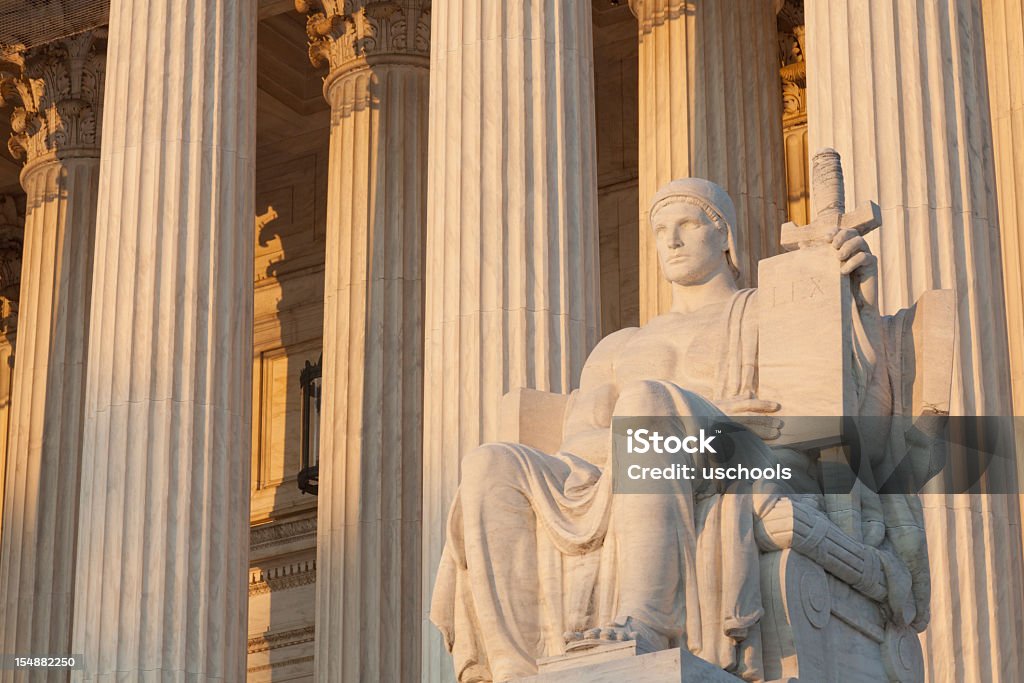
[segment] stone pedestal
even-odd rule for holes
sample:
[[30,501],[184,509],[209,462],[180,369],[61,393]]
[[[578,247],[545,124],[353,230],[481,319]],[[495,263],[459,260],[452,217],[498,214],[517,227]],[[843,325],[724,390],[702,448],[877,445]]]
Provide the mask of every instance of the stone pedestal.
[[368,1],[355,3],[327,2],[307,10],[312,62],[330,67],[323,89],[332,111],[329,166],[326,246],[322,426],[319,472],[317,542],[316,677],[317,681],[415,681],[419,679],[421,600],[420,528],[424,280],[430,1],[407,0],[397,3]]
[[778,226],[786,219],[785,180],[776,11],[781,3],[771,0],[726,0],[687,2],[680,0],[629,0],[639,25],[639,94],[640,324],[671,307],[671,285],[662,277],[647,212],[656,189],[673,179],[690,176],[705,178],[723,186],[735,201],[743,243],[739,245],[745,285],[755,285],[758,260],[778,252]]
[[671,649],[645,655],[617,658],[594,664],[588,664],[575,668],[562,669],[521,679],[519,683],[619,683],[626,681],[633,683],[739,683],[741,679],[718,668],[686,651]]
[[110,9],[107,92],[104,111],[92,308],[90,314],[77,574],[71,651],[84,656],[85,669],[74,678],[89,681],[244,681],[245,676],[252,393],[253,222],[256,6],[248,0],[211,0],[196,4],[171,0],[113,0]]
[[[562,393],[570,391],[600,330],[591,3],[587,0],[507,0],[503,2],[440,1],[434,3],[431,62],[424,416],[423,552],[425,601],[431,593],[444,542],[445,521],[460,477],[460,456],[498,434],[500,397],[513,388],[526,387]],[[436,629],[424,618],[423,681],[450,680],[451,660]]]
[[[986,75],[980,0],[878,3],[843,1],[806,3],[806,25],[810,148],[833,146],[843,156],[847,184],[846,205],[873,198],[881,207],[883,229],[867,237],[881,264],[880,305],[884,314],[909,305],[929,288],[955,289],[958,301],[959,345],[952,409],[954,414],[1006,415],[1010,410],[1009,375],[993,170],[992,133],[985,89]],[[931,564],[932,620],[924,637],[929,680],[1024,680],[1018,653],[1021,634],[1021,560],[1018,501],[1010,496],[928,496],[923,496]],[[954,668],[948,653],[961,653]]]
[[[14,55],[16,74],[5,84],[19,96],[12,117],[11,152],[26,161],[20,180],[27,195],[20,297],[21,333],[11,389],[11,410],[3,509],[4,528],[0,558],[0,652],[70,655],[86,356],[100,149],[99,121],[101,116],[105,62],[105,35],[98,29]],[[0,680],[15,680],[15,671],[2,671]]]

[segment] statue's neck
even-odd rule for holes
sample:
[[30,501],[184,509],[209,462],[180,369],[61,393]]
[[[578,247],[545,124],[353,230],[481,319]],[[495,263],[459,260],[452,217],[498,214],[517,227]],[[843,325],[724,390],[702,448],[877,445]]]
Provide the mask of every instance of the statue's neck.
[[672,287],[673,295],[672,311],[676,313],[689,313],[713,304],[724,304],[731,300],[738,288],[731,272],[717,272],[704,283],[683,285],[673,283]]

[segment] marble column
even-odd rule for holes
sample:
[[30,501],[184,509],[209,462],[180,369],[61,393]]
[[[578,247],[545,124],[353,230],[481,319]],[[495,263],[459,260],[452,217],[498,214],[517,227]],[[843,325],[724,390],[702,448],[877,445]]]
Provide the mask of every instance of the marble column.
[[246,679],[247,589],[251,439],[256,7],[250,0],[112,0],[110,10],[108,64],[87,365],[82,480],[72,651],[84,655],[85,669],[73,678],[86,681],[242,681]]
[[[1010,370],[1014,415],[1024,415],[1024,336],[1021,332],[1024,328],[1024,157],[1019,149],[1024,136],[1024,0],[982,0],[989,102],[991,115],[998,211],[1003,263],[1003,276],[1009,339]],[[1024,453],[1024,429],[1017,429],[1018,452]],[[1024,482],[1024,457],[1018,461],[1018,482]]]
[[[954,288],[959,300],[959,354],[955,371],[954,414],[1006,415],[1011,411],[1007,347],[990,121],[979,0],[866,3],[855,0],[816,0],[806,4],[809,136],[811,150],[831,145],[843,155],[848,207],[866,199],[879,202],[883,224],[868,239],[881,264],[881,306],[886,314],[913,303],[923,291],[934,288]],[[924,500],[930,555],[932,592],[931,624],[923,636],[929,681],[1024,681],[1020,656],[1022,581],[1018,499],[1013,496],[927,495]]]
[[651,198],[660,186],[675,178],[693,176],[710,179],[727,188],[736,205],[741,228],[745,285],[755,285],[758,260],[777,253],[779,229],[786,216],[785,175],[776,13],[781,3],[775,0],[629,0],[639,25],[639,98],[640,324],[671,307],[671,287],[662,277],[647,214]]
[[329,67],[323,90],[332,110],[327,202],[321,459],[319,465],[317,544],[316,671],[317,681],[418,681],[420,664],[420,533],[424,277],[425,258],[427,133],[430,21],[430,0],[299,3],[307,13],[312,63]]
[[[591,7],[589,0],[438,0],[433,9],[429,134],[424,413],[423,525],[424,608],[428,607],[444,539],[445,520],[460,477],[460,458],[468,450],[497,436],[499,401],[503,394],[518,386],[563,393],[573,389],[600,329],[596,154]],[[451,678],[451,661],[435,628],[424,617],[423,680],[437,681]]]
[[996,187],[1003,261],[1003,272],[1009,330],[1019,332],[1011,335],[1009,341],[1015,414],[1024,415],[1024,336],[1018,333],[1024,328],[1024,159],[1017,148],[1024,139],[1024,0],[982,0],[987,74],[988,101],[991,115]]
[[[0,652],[70,655],[87,343],[96,212],[105,57],[105,32],[97,29],[16,54],[2,91],[15,97],[10,151],[26,162],[19,179],[27,196],[20,294],[21,335],[12,382],[3,514],[4,530],[0,552]],[[0,680],[22,680],[11,670],[0,672]]]

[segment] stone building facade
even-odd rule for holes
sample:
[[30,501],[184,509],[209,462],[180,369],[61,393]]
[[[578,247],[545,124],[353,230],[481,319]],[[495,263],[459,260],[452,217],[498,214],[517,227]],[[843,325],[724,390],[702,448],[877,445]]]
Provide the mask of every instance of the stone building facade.
[[[956,289],[960,322],[955,404],[965,414],[1011,415],[1024,407],[1024,2],[1017,0],[904,1],[732,0],[114,0],[98,19],[94,3],[6,4],[0,25],[0,133],[11,153],[0,155],[0,479],[0,653],[84,654],[87,680],[122,671],[133,681],[182,670],[202,681],[442,681],[451,676],[448,654],[426,616],[462,452],[496,435],[501,395],[519,386],[562,392],[573,389],[587,354],[602,336],[655,316],[668,302],[643,214],[656,188],[677,176],[705,176],[730,190],[747,231],[748,263],[777,253],[779,224],[808,222],[808,152],[830,145],[846,160],[848,202],[878,200],[886,228],[869,239],[882,262],[882,312],[910,304],[927,288]],[[932,624],[924,636],[928,681],[1024,681],[1024,561],[1018,497],[953,496],[925,500],[933,580]],[[299,491],[302,369],[323,356],[319,495]]]

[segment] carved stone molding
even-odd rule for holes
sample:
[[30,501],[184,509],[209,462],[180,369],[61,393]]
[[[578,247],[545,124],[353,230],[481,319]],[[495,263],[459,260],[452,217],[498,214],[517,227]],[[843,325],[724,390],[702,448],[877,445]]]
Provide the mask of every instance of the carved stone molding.
[[306,656],[288,660],[277,661],[247,668],[248,673],[253,674],[282,668],[285,666],[291,666],[303,664],[312,664],[315,659],[311,656]]
[[305,643],[313,641],[315,636],[315,627],[313,625],[284,631],[270,632],[249,638],[247,652],[251,654]]
[[317,525],[317,517],[314,516],[279,524],[270,524],[250,529],[250,551],[260,549],[287,541],[291,541],[304,536],[315,536]]
[[309,38],[309,56],[313,65],[318,67],[327,65],[332,73],[377,58],[384,59],[388,56],[410,56],[428,60],[430,41],[430,0],[295,0],[296,10],[307,15],[307,34]]
[[106,53],[106,29],[95,29],[34,48],[11,53],[0,57],[0,104],[13,107],[11,118],[12,133],[8,146],[13,156],[29,164],[48,155],[63,156],[99,156]]
[[248,591],[250,597],[275,591],[284,590],[314,583],[316,578],[316,561],[307,561],[266,570],[255,569],[250,571],[249,587]]

